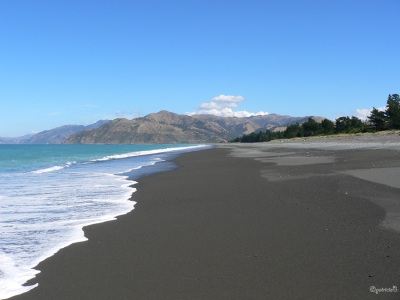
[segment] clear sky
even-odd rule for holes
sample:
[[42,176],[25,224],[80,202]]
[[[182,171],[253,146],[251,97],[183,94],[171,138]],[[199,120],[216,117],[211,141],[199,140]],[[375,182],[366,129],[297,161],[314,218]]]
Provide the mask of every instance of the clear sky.
[[208,112],[224,115],[247,115],[253,113],[275,113],[296,116],[317,115],[334,119],[343,115],[357,115],[357,110],[385,106],[387,94],[400,93],[400,0],[273,0],[95,0],[0,0],[0,136],[18,136],[67,124],[89,124],[101,119],[132,118],[159,111],[163,109],[182,114]]

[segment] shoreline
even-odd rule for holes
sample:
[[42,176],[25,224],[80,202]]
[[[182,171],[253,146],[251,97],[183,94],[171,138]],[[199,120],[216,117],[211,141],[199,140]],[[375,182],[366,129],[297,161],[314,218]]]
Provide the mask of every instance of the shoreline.
[[[106,146],[105,152],[102,146],[96,146],[96,154],[87,153],[86,163],[82,156],[78,161],[69,162],[62,166],[50,161],[47,166],[32,167],[32,172],[26,174],[28,180],[33,180],[20,188],[20,194],[24,196],[24,191],[27,196],[18,198],[18,201],[10,201],[5,203],[2,212],[7,211],[4,215],[3,223],[6,235],[2,239],[3,251],[5,255],[0,257],[0,300],[25,293],[36,286],[22,286],[25,282],[35,278],[39,271],[35,269],[39,263],[54,255],[61,249],[73,244],[86,241],[83,228],[88,226],[115,220],[117,216],[123,215],[133,210],[136,202],[129,200],[134,192],[137,179],[150,174],[167,171],[176,167],[171,161],[181,153],[195,151],[209,146],[201,145],[175,145],[128,146],[121,145],[125,151],[112,146]],[[37,209],[28,210],[30,206],[29,199],[36,204]],[[71,167],[77,166],[80,170],[78,177]],[[12,181],[10,181],[8,190],[12,192]],[[20,213],[26,208],[29,212],[25,214]],[[54,172],[63,169],[67,172]],[[41,185],[45,185],[45,190],[41,189]],[[7,227],[13,228],[7,233]],[[10,238],[13,234],[14,231],[14,239]]]
[[[39,286],[25,294],[9,298],[14,300],[31,299],[257,299],[267,298],[332,299],[376,298],[376,294],[370,291],[370,287],[383,288],[400,287],[400,234],[383,222],[387,216],[396,211],[398,188],[359,178],[345,172],[351,170],[368,170],[400,167],[397,152],[390,149],[319,149],[314,147],[282,145],[272,146],[268,144],[220,145],[216,148],[183,154],[174,161],[179,167],[173,170],[141,178],[132,197],[136,204],[134,210],[112,221],[83,228],[88,241],[71,245],[37,266],[42,272],[29,283],[39,282]],[[385,293],[385,299],[398,298],[398,292]],[[395,223],[399,220],[395,214],[391,220]],[[382,199],[389,200],[384,206]]]

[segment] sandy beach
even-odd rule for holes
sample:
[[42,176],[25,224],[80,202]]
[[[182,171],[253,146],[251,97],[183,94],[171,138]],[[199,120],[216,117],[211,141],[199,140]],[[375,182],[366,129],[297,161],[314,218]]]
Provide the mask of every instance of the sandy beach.
[[283,141],[255,144],[223,144],[209,150],[187,153],[177,158],[175,162],[179,167],[173,170],[141,178],[132,197],[137,203],[133,211],[113,221],[86,227],[85,232],[88,241],[71,245],[39,264],[40,274],[28,284],[40,283],[38,287],[25,294],[10,298],[14,300],[115,299],[400,299],[400,138],[397,134],[383,137]]

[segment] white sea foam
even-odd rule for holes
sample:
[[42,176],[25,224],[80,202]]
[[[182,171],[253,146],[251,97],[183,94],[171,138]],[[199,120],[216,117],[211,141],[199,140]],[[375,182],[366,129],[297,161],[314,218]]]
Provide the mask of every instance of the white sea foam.
[[32,172],[32,173],[39,174],[44,173],[51,172],[63,169],[65,167],[61,166],[54,166],[52,167],[46,168],[33,171]]
[[134,207],[135,202],[127,200],[135,190],[131,185],[135,183],[126,179],[126,177],[99,173],[69,173],[59,174],[55,180],[49,173],[36,174],[20,179],[24,180],[30,179],[32,184],[24,189],[22,181],[16,184],[20,187],[18,191],[14,191],[9,184],[11,194],[3,198],[1,203],[0,224],[1,235],[0,268],[0,300],[8,297],[29,291],[31,287],[21,286],[29,279],[34,277],[38,272],[33,269],[38,263],[48,257],[53,255],[60,249],[77,242],[86,241],[82,227],[111,220],[118,216],[131,211]]
[[93,162],[100,161],[105,161],[110,160],[121,159],[139,156],[149,155],[154,154],[165,153],[175,151],[187,150],[206,147],[206,145],[195,145],[197,146],[176,147],[167,148],[161,149],[138,151],[121,154],[106,156],[98,159],[92,160]]
[[36,287],[38,285],[26,286],[22,286],[25,282],[36,275],[38,271],[28,267],[23,267],[17,266],[15,262],[8,256],[4,255],[0,253],[1,270],[0,273],[0,293],[1,299],[5,299],[28,291]]
[[77,163],[76,161],[71,162],[69,161],[67,162],[66,162],[64,166],[58,166],[58,165],[45,168],[32,171],[32,173],[37,174],[52,172],[64,169],[64,168],[68,168],[73,165]]

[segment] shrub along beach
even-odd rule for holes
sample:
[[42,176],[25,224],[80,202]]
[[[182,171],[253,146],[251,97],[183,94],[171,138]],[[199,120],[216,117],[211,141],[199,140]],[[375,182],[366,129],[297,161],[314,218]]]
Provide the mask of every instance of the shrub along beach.
[[15,300],[72,299],[356,299],[376,299],[377,293],[384,294],[385,299],[398,299],[400,283],[400,229],[399,182],[400,168],[400,143],[398,134],[356,137],[315,139],[251,144],[221,144],[212,149],[184,154],[174,161],[180,168],[140,179],[132,199],[137,202],[133,211],[110,222],[84,227],[88,241],[71,245],[39,264],[40,274],[28,283],[39,283],[39,287],[11,299]]

